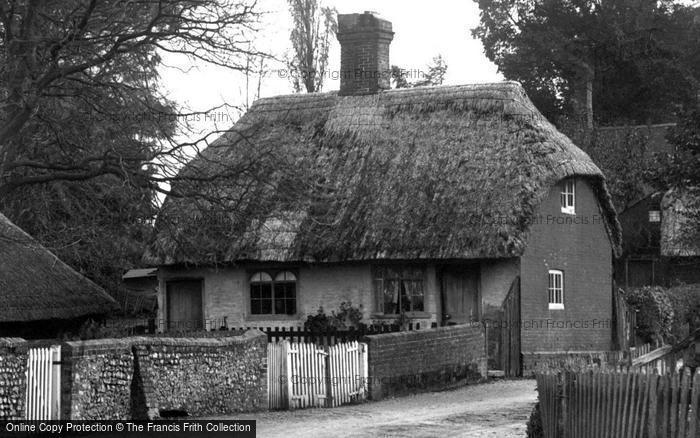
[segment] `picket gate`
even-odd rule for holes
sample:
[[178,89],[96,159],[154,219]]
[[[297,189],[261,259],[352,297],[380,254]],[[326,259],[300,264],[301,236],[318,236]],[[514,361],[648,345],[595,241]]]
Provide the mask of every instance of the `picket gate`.
[[25,419],[30,420],[56,420],[60,418],[60,397],[61,393],[60,378],[61,373],[60,366],[61,351],[59,345],[45,347],[29,348],[28,352],[26,376]]
[[367,345],[356,341],[327,346],[321,346],[309,343],[294,343],[286,341],[268,344],[268,405],[270,409],[294,409],[316,407],[334,407],[364,400],[367,394],[368,368]]

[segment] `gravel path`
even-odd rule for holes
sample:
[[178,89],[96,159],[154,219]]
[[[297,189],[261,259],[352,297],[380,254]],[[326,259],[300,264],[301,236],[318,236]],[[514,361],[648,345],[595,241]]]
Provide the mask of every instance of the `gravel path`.
[[236,415],[236,419],[257,419],[257,436],[262,438],[327,437],[481,437],[508,438],[525,436],[526,422],[537,397],[534,380],[504,380],[483,384],[463,387],[450,391],[426,393],[411,396],[330,409],[312,409],[244,415]]

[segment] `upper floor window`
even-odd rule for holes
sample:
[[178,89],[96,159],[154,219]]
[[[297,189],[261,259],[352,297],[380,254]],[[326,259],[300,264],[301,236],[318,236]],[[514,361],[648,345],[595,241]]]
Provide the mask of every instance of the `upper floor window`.
[[562,185],[561,198],[561,212],[568,214],[575,214],[575,180],[571,178],[564,181]]
[[661,220],[661,214],[659,210],[650,210],[648,213],[648,218],[649,222],[656,223],[660,222]]
[[296,278],[295,274],[289,271],[283,271],[273,274],[267,272],[262,271],[254,273],[250,278],[250,313],[254,315],[296,315]]
[[549,309],[564,309],[564,303],[563,299],[564,293],[564,275],[562,271],[558,270],[549,270],[548,275],[548,291]]
[[375,268],[375,291],[377,302],[377,308],[380,313],[388,314],[392,315],[404,312],[424,311],[424,276],[423,271],[420,267],[408,266],[380,266]]

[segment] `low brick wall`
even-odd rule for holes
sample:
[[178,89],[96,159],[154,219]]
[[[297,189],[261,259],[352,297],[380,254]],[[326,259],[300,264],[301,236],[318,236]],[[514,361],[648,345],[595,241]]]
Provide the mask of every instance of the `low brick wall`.
[[368,336],[364,339],[368,344],[369,385],[370,397],[374,400],[405,393],[428,389],[437,389],[449,386],[459,381],[479,381],[486,377],[486,346],[483,328],[479,326],[460,325],[417,331],[385,334]]
[[23,339],[15,338],[0,338],[0,420],[18,420],[24,418],[24,410],[26,381],[25,376],[27,362],[27,343]]
[[142,380],[138,386],[143,388],[143,394],[138,394],[146,408],[148,418],[158,418],[163,410],[183,411],[192,416],[218,415],[235,412],[267,409],[267,335],[258,331],[249,331],[241,336],[217,339],[147,338],[135,344],[134,349],[138,374]]
[[67,342],[62,345],[62,418],[81,420],[128,419],[132,417],[131,389],[134,373],[134,363],[132,351],[132,338],[124,339],[105,339],[85,341]]

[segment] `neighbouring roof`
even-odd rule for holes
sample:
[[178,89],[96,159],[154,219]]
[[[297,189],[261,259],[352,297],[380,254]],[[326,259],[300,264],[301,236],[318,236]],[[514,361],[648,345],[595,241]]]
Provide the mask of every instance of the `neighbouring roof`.
[[132,269],[127,271],[122,277],[123,280],[130,279],[138,278],[157,277],[157,268],[142,268],[138,269]]
[[[517,82],[491,84],[432,87],[393,90],[365,96],[338,96],[336,92],[280,96],[258,100],[233,128],[196,157],[184,169],[180,175],[198,178],[198,182],[173,184],[173,190],[180,195],[205,192],[196,199],[171,196],[165,201],[157,225],[157,234],[145,257],[149,265],[212,264],[245,260],[314,262],[389,259],[499,258],[521,255],[526,245],[527,231],[541,201],[547,196],[553,183],[574,175],[588,179],[597,194],[614,248],[619,250],[620,230],[603,175],[591,159],[539,113]],[[224,202],[213,202],[224,193]]]
[[104,290],[65,264],[47,249],[7,219],[4,215],[0,214],[0,322],[19,322],[52,319],[68,319],[87,315],[104,313],[112,309],[116,303]]
[[676,189],[668,191],[664,196],[662,202],[663,219],[661,225],[661,255],[673,257],[687,257],[700,256],[700,234],[698,228],[700,221],[700,188],[690,188],[682,190]]

